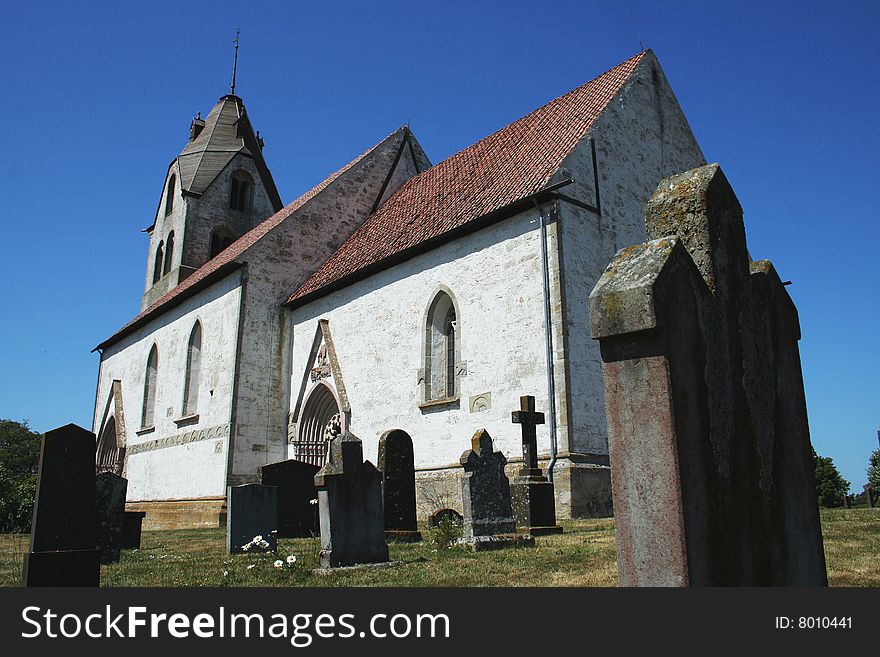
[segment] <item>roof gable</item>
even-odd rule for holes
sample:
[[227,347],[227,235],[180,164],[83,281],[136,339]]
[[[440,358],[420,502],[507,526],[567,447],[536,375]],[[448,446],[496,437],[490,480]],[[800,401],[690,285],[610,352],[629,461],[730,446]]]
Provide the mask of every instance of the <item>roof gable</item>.
[[600,114],[621,89],[648,51],[644,51],[587,83],[547,104],[409,180],[365,221],[363,225],[287,300],[293,305],[300,305],[332,284],[335,288],[364,270],[375,270],[384,261],[395,262],[408,251],[508,206],[539,191],[546,185],[565,158],[586,134]]

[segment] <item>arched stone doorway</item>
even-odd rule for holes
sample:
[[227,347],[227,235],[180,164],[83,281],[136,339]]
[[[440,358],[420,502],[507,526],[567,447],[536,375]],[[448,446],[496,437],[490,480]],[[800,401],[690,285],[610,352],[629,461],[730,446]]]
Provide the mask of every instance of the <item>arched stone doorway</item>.
[[110,472],[121,477],[124,463],[125,449],[118,446],[117,434],[115,417],[111,416],[106,423],[99,440],[96,451],[96,475],[105,472]]
[[297,438],[292,444],[293,450],[292,458],[323,467],[326,458],[327,444],[332,436],[341,433],[343,427],[340,409],[337,401],[331,389],[323,383],[319,383],[313,389],[304,406],[298,427]]

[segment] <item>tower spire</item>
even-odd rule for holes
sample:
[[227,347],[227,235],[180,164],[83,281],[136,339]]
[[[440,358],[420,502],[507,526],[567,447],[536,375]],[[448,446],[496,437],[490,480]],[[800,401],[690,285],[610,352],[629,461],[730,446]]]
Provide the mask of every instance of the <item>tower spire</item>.
[[230,92],[230,96],[235,94],[236,77],[237,67],[237,59],[239,44],[239,36],[240,30],[236,28],[236,34],[233,40],[234,46],[234,60]]

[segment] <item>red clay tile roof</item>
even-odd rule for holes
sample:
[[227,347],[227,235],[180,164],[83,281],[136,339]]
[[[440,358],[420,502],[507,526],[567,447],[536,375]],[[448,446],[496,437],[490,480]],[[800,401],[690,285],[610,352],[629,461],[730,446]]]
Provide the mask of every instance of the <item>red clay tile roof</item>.
[[165,306],[201,282],[230,265],[250,247],[290,216],[378,147],[408,128],[402,127],[329,176],[320,183],[273,215],[263,221],[241,237],[226,249],[210,260],[173,288],[163,295],[105,341],[99,344],[95,349],[102,349],[128,334],[163,310]]
[[409,180],[403,185],[311,276],[291,295],[288,302],[314,295],[323,288],[381,262],[540,191],[624,84],[644,56],[643,52],[578,88],[560,97]]

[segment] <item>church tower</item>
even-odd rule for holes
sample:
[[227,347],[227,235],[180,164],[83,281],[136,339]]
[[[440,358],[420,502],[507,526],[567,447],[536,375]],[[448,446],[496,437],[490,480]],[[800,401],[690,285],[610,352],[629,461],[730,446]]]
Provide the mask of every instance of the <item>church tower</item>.
[[251,126],[242,99],[234,93],[234,76],[230,93],[221,97],[204,119],[199,114],[191,123],[188,143],[169,166],[154,222],[146,231],[150,237],[144,293],[141,306],[143,310],[267,217],[281,209],[282,203],[270,172],[262,156],[263,141]]

